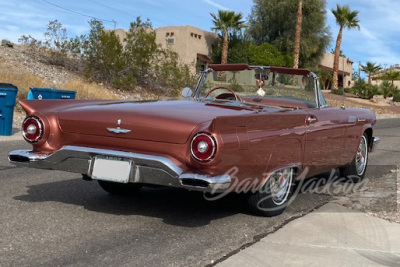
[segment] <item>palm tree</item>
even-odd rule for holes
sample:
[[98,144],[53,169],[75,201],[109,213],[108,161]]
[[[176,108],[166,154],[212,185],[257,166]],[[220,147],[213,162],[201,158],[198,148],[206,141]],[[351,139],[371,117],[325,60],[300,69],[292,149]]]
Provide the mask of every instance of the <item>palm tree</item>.
[[297,15],[296,29],[295,38],[294,57],[294,64],[293,68],[297,69],[299,65],[300,43],[301,45],[301,32],[303,15],[302,12],[303,1],[301,0],[299,0],[298,10]]
[[354,28],[360,29],[359,21],[357,17],[359,11],[351,11],[348,5],[341,6],[337,4],[336,10],[332,9],[332,12],[336,19],[336,22],[340,27],[336,42],[335,51],[333,71],[333,88],[336,89],[338,88],[338,70],[339,64],[340,48],[342,40],[343,30],[345,28],[351,29]]
[[368,84],[371,85],[372,78],[371,76],[375,73],[381,70],[383,68],[379,65],[376,65],[376,63],[368,62],[367,61],[366,65],[362,65],[360,66],[362,71],[366,73],[367,73],[368,77]]
[[384,72],[386,73],[381,77],[385,80],[391,81],[392,85],[393,87],[394,85],[394,81],[396,80],[400,80],[400,73],[399,71],[389,70]]
[[221,31],[223,38],[222,57],[221,64],[226,64],[228,57],[228,36],[230,31],[237,31],[243,28],[247,27],[244,22],[242,13],[236,13],[233,11],[218,10],[218,17],[215,13],[210,13],[213,19],[214,27],[211,29]]

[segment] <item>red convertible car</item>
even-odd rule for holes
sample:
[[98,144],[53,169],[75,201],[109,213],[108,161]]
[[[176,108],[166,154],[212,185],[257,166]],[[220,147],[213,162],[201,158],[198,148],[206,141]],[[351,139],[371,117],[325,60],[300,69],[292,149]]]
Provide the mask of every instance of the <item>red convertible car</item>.
[[368,155],[380,140],[372,134],[376,118],[373,111],[362,109],[328,107],[319,88],[317,76],[308,70],[266,66],[250,66],[246,64],[213,64],[203,72],[194,90],[185,87],[183,100],[151,102],[72,100],[24,100],[20,102],[27,115],[22,127],[24,139],[33,145],[32,150],[18,150],[9,152],[9,161],[18,166],[54,170],[60,170],[82,174],[85,180],[96,180],[104,190],[112,194],[131,192],[147,185],[170,186],[218,194],[230,192],[245,193],[250,209],[258,215],[273,216],[282,213],[289,202],[294,182],[338,167],[342,176],[352,180],[359,180],[363,178],[367,167]]

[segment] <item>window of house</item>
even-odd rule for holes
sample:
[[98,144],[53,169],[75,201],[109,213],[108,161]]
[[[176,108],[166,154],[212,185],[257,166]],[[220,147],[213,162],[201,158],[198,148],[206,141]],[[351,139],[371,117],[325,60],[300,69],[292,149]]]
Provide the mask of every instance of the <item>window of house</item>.
[[174,38],[167,38],[167,45],[173,45],[174,43]]

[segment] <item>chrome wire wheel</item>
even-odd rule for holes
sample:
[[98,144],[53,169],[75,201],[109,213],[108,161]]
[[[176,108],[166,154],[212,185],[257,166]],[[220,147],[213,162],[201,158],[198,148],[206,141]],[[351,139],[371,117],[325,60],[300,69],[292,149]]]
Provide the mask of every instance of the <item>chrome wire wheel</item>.
[[283,204],[287,201],[288,196],[289,196],[293,178],[293,169],[291,168],[287,168],[282,170],[281,170],[274,173],[269,177],[270,181],[269,183],[270,187],[271,198],[274,203],[279,206]]
[[355,159],[355,165],[357,173],[357,174],[361,176],[364,172],[366,168],[368,157],[368,149],[367,140],[365,136],[363,134]]

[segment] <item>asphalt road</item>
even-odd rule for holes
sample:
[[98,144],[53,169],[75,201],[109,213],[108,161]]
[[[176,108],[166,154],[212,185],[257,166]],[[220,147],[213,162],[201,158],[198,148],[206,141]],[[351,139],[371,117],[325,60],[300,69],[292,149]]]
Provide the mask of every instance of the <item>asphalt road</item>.
[[[300,194],[293,203],[282,215],[271,218],[256,217],[249,213],[242,197],[238,196],[230,196],[218,201],[206,201],[201,193],[171,188],[146,188],[136,195],[120,197],[113,197],[104,192],[96,182],[84,182],[79,175],[55,171],[47,171],[13,167],[7,160],[8,151],[23,148],[30,148],[24,141],[0,142],[0,266],[146,266],[203,266],[212,264],[267,235],[291,221],[330,201],[333,197],[323,193],[310,193]],[[370,165],[366,176],[371,179],[378,179],[400,162],[400,119],[378,121],[375,134],[383,138],[379,149],[370,156]]]

